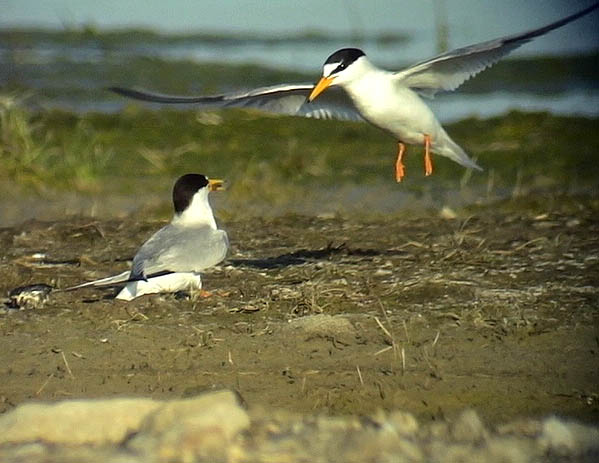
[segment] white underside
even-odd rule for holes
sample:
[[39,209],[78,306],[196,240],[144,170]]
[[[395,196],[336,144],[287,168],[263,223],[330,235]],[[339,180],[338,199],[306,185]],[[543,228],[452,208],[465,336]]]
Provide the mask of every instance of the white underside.
[[445,156],[466,167],[479,168],[468,156],[449,136],[442,127],[429,107],[416,92],[396,81],[390,73],[371,68],[363,77],[344,85],[356,107],[364,118],[372,124],[393,135],[397,140],[407,144],[423,145],[426,136],[430,136],[432,152]]
[[200,290],[202,286],[200,274],[193,272],[183,272],[179,273],[173,273],[151,278],[147,280],[140,280],[127,283],[125,287],[120,291],[116,298],[117,299],[129,301],[146,294],[165,293],[172,293],[180,291],[187,291]]

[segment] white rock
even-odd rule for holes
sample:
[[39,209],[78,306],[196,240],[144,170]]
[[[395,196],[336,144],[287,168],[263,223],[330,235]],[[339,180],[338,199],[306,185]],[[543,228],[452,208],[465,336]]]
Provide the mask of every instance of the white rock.
[[599,429],[590,427],[577,423],[572,423],[563,421],[555,417],[544,420],[542,427],[542,433],[538,440],[539,444],[543,451],[548,452],[565,455],[578,455],[591,452],[599,453]]
[[241,451],[231,443],[239,433],[249,427],[250,421],[248,414],[240,405],[237,396],[230,391],[223,390],[190,399],[171,401],[151,414],[141,428],[138,436],[133,439],[129,447],[140,452],[148,452],[163,461],[195,461],[199,458],[214,461],[228,460],[230,453]]
[[12,411],[0,416],[0,444],[33,442],[38,441],[76,445],[83,444],[101,445],[121,442],[131,432],[138,429],[141,423],[149,413],[160,407],[163,403],[148,399],[109,399],[107,400],[76,400],[57,403],[33,403],[21,405]]

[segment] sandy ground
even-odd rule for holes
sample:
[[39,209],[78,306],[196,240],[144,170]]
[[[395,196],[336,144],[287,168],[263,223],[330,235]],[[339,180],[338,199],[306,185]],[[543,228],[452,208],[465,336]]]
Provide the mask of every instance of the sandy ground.
[[[405,410],[422,422],[454,417],[466,408],[474,408],[484,421],[492,424],[523,417],[544,417],[554,414],[590,423],[599,423],[598,357],[599,203],[596,199],[539,196],[460,211],[457,218],[442,218],[437,212],[373,217],[347,216],[324,217],[287,215],[268,220],[255,218],[220,223],[229,233],[232,244],[230,258],[203,278],[210,297],[147,296],[129,303],[111,300],[112,290],[53,291],[42,306],[18,310],[6,306],[0,317],[1,382],[0,411],[5,412],[33,399],[48,400],[120,396],[140,396],[157,399],[189,397],[223,387],[237,391],[249,406],[280,408],[295,413],[315,412],[336,415],[369,415],[381,410]],[[134,216],[124,221],[74,218],[53,222],[31,222],[0,230],[0,292],[5,295],[15,287],[42,282],[59,288],[126,270],[137,247],[162,224]]]

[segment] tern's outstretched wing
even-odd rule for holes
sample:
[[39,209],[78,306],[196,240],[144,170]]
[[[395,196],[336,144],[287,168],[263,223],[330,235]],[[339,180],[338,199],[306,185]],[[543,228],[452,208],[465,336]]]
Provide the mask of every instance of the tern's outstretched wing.
[[447,91],[454,90],[467,80],[489,67],[517,48],[537,37],[545,34],[585,15],[598,8],[599,2],[594,5],[553,23],[537,29],[484,42],[453,50],[413,65],[406,69],[395,73],[395,77],[398,82],[417,91],[424,96],[433,97],[437,91],[443,90]]
[[271,113],[300,116],[321,119],[331,119],[364,121],[345,91],[340,88],[331,88],[315,101],[308,103],[307,98],[313,88],[313,84],[283,84],[275,86],[258,88],[244,92],[236,92],[211,96],[174,96],[118,87],[112,87],[108,90],[130,98],[151,102],[173,104],[193,104],[203,108],[227,108],[231,107],[256,109]]
[[168,272],[199,272],[217,264],[225,258],[228,248],[228,241],[226,233],[222,230],[215,230],[208,225],[193,227],[187,226],[183,228],[169,223],[155,234],[140,248],[133,261],[130,280],[137,280]]

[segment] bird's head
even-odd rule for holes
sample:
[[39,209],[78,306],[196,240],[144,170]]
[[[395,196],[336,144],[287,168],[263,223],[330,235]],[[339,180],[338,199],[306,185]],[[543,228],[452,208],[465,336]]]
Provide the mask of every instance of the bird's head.
[[361,75],[360,63],[366,59],[365,54],[362,50],[355,48],[345,48],[337,51],[330,55],[324,63],[322,76],[318,83],[316,84],[308,98],[308,101],[312,101],[328,87],[334,85],[341,85],[350,82]]
[[173,203],[175,211],[175,217],[181,221],[190,223],[197,222],[215,222],[208,201],[208,195],[210,191],[217,191],[223,189],[223,181],[219,179],[208,179],[205,175],[199,174],[186,174],[179,178],[176,182],[173,188]]

